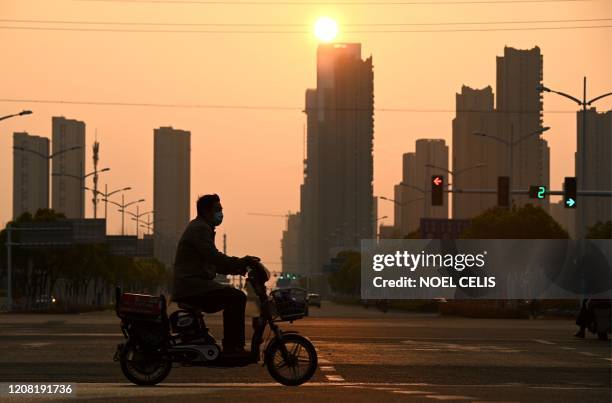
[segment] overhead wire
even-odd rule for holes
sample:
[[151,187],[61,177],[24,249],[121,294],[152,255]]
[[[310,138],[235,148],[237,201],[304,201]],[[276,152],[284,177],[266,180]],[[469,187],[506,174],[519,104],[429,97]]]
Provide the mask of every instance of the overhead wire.
[[[30,99],[27,98],[0,98],[0,102],[55,104],[80,105],[105,106],[136,107],[175,108],[193,109],[242,110],[298,111],[302,112],[315,111],[342,111],[346,112],[359,111],[386,112],[421,113],[475,113],[538,114],[544,112],[539,110],[508,111],[486,110],[458,110],[452,109],[430,108],[391,107],[361,108],[317,108],[307,109],[302,107],[289,105],[253,105],[245,104],[241,105],[221,104],[190,104],[168,103],[136,102],[103,101],[87,100]],[[570,110],[547,110],[546,113],[557,113],[561,114],[570,113],[576,113],[576,111]]]

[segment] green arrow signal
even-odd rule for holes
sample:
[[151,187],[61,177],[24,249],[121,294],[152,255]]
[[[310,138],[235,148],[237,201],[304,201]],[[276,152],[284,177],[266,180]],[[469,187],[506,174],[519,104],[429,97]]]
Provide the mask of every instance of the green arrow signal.
[[569,198],[566,202],[566,203],[569,207],[573,207],[576,203],[574,199],[573,198]]

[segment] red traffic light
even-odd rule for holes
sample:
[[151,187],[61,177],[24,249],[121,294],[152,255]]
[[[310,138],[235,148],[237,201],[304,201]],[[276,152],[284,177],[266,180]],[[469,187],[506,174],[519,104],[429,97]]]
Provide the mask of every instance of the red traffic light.
[[431,177],[431,202],[433,206],[441,206],[444,204],[443,187],[444,180],[443,176],[439,175],[435,175]]

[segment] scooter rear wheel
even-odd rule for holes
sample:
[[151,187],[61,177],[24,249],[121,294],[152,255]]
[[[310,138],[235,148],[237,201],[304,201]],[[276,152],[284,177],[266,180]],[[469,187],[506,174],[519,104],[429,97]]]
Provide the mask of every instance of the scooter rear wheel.
[[136,346],[132,344],[127,344],[120,358],[120,363],[123,374],[128,380],[137,385],[146,386],[156,385],[164,380],[168,375],[172,368],[172,363],[168,361],[163,360],[156,356],[139,351]]
[[[309,380],[315,373],[318,363],[317,353],[314,347],[310,341],[304,337],[297,334],[284,334],[281,339],[274,339],[267,348],[265,353],[266,361],[266,366],[271,376],[280,383],[287,386],[298,386]],[[283,344],[287,350],[287,354],[284,359],[281,347]]]

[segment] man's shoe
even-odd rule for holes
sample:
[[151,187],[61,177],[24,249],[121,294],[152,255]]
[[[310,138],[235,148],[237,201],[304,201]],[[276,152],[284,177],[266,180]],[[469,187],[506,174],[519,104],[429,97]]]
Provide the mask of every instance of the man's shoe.
[[575,332],[574,337],[579,338],[583,338],[584,340],[585,336],[585,331],[582,329],[580,330],[576,333]]
[[245,350],[243,346],[235,346],[233,347],[224,347],[223,349],[222,356],[228,358],[235,358],[240,359],[244,358],[248,358],[252,357],[250,352]]

